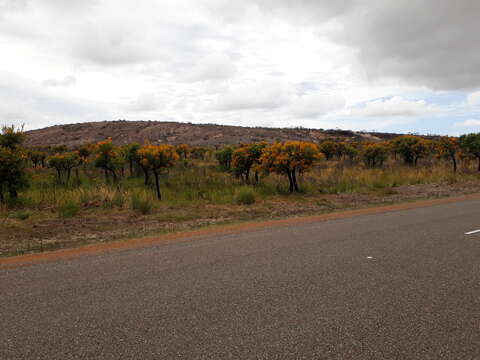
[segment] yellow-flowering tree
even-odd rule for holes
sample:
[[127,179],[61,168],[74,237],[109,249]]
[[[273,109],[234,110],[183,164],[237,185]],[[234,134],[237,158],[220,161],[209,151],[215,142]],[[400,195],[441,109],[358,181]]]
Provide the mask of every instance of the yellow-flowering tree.
[[176,151],[179,156],[183,159],[187,159],[190,154],[192,150],[190,146],[186,144],[180,144],[176,146]]
[[396,138],[391,142],[394,151],[402,156],[405,164],[410,165],[414,165],[416,166],[419,159],[431,153],[432,148],[431,141],[422,138],[417,136],[409,135],[404,135]]
[[312,143],[305,142],[291,141],[292,142],[277,143],[271,146],[265,148],[259,162],[258,168],[267,173],[271,172],[286,175],[289,181],[289,192],[298,192],[299,190],[297,179],[297,174],[308,171],[316,162],[325,157],[319,151],[318,146]]
[[379,167],[383,166],[384,161],[388,158],[388,149],[386,145],[381,143],[366,143],[362,150],[362,157],[364,162],[366,166],[372,168]]
[[453,168],[453,172],[456,173],[457,171],[457,154],[460,150],[460,146],[457,137],[450,137],[446,136],[439,139],[435,144],[435,146],[438,156],[452,161]]
[[142,167],[150,170],[154,173],[157,197],[160,201],[161,197],[161,194],[159,182],[159,175],[162,170],[170,168],[174,165],[175,161],[179,159],[179,156],[174,146],[170,145],[150,145],[146,144],[138,150],[138,154]]
[[[252,168],[256,169],[255,165],[259,164],[263,151],[267,145],[267,144],[263,142],[261,143],[246,145],[242,146],[233,151],[232,156],[232,162],[231,164],[234,174],[242,179],[246,182],[249,183],[250,172]],[[255,171],[255,183],[259,182],[258,181],[258,171]]]
[[8,193],[11,199],[16,199],[18,196],[18,191],[28,186],[27,177],[25,171],[25,163],[26,155],[20,148],[25,138],[22,128],[8,127],[6,126],[1,129],[0,136],[0,202],[5,202],[5,194]]
[[48,158],[47,163],[48,167],[56,169],[57,173],[57,177],[59,182],[63,182],[68,185],[71,175],[71,170],[82,164],[82,160],[77,151],[65,153],[56,154]]
[[106,182],[109,183],[109,174],[111,174],[113,178],[113,182],[117,184],[117,170],[123,165],[123,160],[118,149],[113,144],[111,138],[107,139],[107,140],[100,142],[95,145],[95,156],[94,165],[104,170]]

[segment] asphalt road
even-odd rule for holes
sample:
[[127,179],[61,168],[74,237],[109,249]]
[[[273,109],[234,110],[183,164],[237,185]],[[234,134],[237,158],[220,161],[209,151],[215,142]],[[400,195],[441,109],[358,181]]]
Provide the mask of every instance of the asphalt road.
[[480,359],[480,233],[464,234],[480,228],[480,200],[305,224],[184,240],[137,249],[91,256],[0,271],[0,359],[398,359]]

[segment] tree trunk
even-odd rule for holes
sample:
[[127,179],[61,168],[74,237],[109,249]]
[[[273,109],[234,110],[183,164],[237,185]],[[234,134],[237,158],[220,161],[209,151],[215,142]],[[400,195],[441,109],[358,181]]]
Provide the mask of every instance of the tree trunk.
[[296,176],[296,171],[295,167],[292,171],[292,178],[295,192],[299,192],[299,189]]
[[129,172],[131,177],[134,177],[133,170],[133,161],[131,160],[129,160]]
[[147,186],[149,182],[149,173],[148,169],[147,169],[143,167],[142,168],[142,169],[144,173],[144,185]]
[[70,167],[67,171],[67,175],[66,184],[68,186],[71,175],[71,170]]
[[457,171],[457,162],[455,156],[455,155],[452,156],[453,168],[453,172],[456,173]]
[[113,183],[116,184],[118,183],[118,180],[117,175],[114,169],[110,169],[110,170],[112,174],[113,179]]
[[158,200],[161,200],[161,195],[159,183],[159,177],[157,172],[155,171],[154,170],[155,181],[156,191]]
[[257,171],[256,170],[254,174],[255,178],[255,184],[258,184],[259,180],[259,176]]
[[288,169],[287,172],[287,174],[289,182],[289,192],[292,193],[293,193],[294,189],[293,181],[292,176],[290,169]]
[[249,167],[246,171],[245,176],[245,181],[248,185],[250,182],[249,176],[250,174],[250,169]]
[[108,170],[105,168],[104,170],[105,176],[105,181],[107,185],[109,182]]
[[9,193],[11,198],[13,199],[17,199],[18,198],[18,194],[16,189],[12,187],[12,188],[9,189]]

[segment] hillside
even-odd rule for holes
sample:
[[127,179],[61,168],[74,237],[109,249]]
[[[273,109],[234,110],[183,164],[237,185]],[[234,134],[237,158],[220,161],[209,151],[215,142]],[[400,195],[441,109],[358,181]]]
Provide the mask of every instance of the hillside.
[[70,148],[74,148],[87,143],[94,143],[109,137],[113,139],[114,143],[123,144],[136,142],[141,143],[148,141],[152,143],[166,143],[175,144],[186,143],[197,146],[220,146],[230,144],[234,145],[242,143],[247,143],[263,141],[272,142],[276,141],[297,140],[317,142],[328,138],[337,137],[353,140],[366,140],[377,141],[395,136],[394,134],[382,134],[378,133],[372,134],[341,130],[320,130],[300,128],[269,128],[230,126],[210,124],[198,124],[171,122],[147,121],[129,121],[119,120],[61,125],[57,125],[27,132],[26,145],[30,147],[41,147],[64,144]]

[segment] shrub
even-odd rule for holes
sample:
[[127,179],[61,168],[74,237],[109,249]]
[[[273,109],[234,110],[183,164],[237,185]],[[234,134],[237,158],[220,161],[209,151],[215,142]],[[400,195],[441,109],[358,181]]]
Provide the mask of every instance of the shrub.
[[143,192],[138,192],[138,191],[132,193],[131,201],[131,205],[133,210],[138,210],[144,215],[148,214],[152,212],[154,208],[154,201],[149,197],[147,193]]
[[240,205],[249,205],[254,203],[255,201],[255,195],[254,191],[250,187],[244,186],[237,189],[236,190],[234,196],[235,202]]
[[68,199],[61,202],[60,203],[57,207],[57,211],[60,217],[65,218],[74,217],[79,212],[80,208],[79,203],[73,199]]
[[22,221],[28,219],[31,215],[32,214],[28,211],[23,210],[19,210],[14,212],[11,214],[11,217],[15,219],[22,220]]

